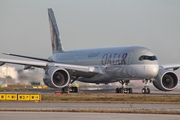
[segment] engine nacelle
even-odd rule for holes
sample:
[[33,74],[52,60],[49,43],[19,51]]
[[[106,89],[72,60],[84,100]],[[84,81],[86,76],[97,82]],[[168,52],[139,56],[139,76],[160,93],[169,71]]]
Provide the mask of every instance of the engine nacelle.
[[51,68],[47,71],[45,72],[43,80],[46,85],[52,88],[62,88],[68,85],[70,81],[70,76],[68,72],[68,71],[63,68],[58,67],[54,67],[52,68]]
[[164,91],[170,91],[175,89],[178,85],[179,80],[178,76],[175,72],[167,70],[163,70],[159,71],[159,72],[157,76],[156,75],[154,82],[153,80],[153,85],[158,89]]

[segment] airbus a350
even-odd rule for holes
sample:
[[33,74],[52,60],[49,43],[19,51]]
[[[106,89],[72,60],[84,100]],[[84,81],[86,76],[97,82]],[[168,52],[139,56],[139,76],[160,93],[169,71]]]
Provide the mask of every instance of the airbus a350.
[[[170,91],[175,89],[178,85],[179,80],[178,76],[174,71],[180,67],[180,64],[160,65],[156,56],[153,51],[148,48],[140,46],[135,46],[117,47],[107,48],[85,49],[73,50],[65,51],[63,48],[62,43],[59,36],[60,35],[54,15],[54,13],[50,7],[48,10],[51,38],[53,55],[52,55],[47,59],[27,56],[14,54],[5,53],[3,54],[19,57],[30,59],[34,59],[35,61],[16,60],[6,59],[0,59],[0,65],[7,63],[17,64],[24,65],[24,69],[28,69],[32,67],[36,67],[43,68],[45,72],[43,80],[46,85],[52,88],[63,88],[61,89],[69,88],[69,84],[73,83],[75,81],[79,81],[89,83],[94,83],[98,84],[102,83],[106,84],[114,82],[119,82],[122,86],[116,89],[116,93],[123,93],[125,92],[132,93],[132,88],[128,88],[127,86],[130,82],[130,80],[142,80],[146,83],[141,93],[148,94],[151,92],[148,86],[148,82],[153,82],[153,85],[158,89],[162,91]],[[77,87],[72,87],[72,91],[77,92]]]

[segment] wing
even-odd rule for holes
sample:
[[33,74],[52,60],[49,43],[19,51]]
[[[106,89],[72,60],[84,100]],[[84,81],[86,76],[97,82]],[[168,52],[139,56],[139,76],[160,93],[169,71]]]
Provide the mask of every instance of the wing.
[[15,54],[7,53],[2,53],[5,55],[13,56],[25,58],[37,60],[44,61],[52,62],[54,61],[50,61],[49,59],[40,58],[27,56]]
[[6,63],[16,64],[23,65],[28,65],[36,67],[40,67],[41,68],[46,67],[47,62],[42,62],[44,61],[39,62],[29,61],[19,60],[5,59],[0,59],[0,63],[2,63],[0,65],[4,65]]
[[160,68],[167,69],[171,69],[176,70],[180,68],[180,63],[175,63],[173,64],[164,64],[160,65]]
[[4,65],[6,63],[17,64],[21,65],[25,65],[25,69],[28,68],[30,68],[32,66],[42,68],[46,70],[47,69],[50,67],[52,67],[56,66],[61,67],[65,69],[77,72],[90,73],[103,74],[102,70],[98,67],[96,66],[84,66],[78,65],[64,64],[52,62],[38,61],[34,62],[34,61],[16,60],[6,59],[0,59],[0,66]]

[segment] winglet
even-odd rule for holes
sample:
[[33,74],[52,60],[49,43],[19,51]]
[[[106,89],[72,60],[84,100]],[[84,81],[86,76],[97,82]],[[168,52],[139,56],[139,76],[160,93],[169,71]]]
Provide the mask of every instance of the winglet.
[[49,7],[48,12],[49,19],[50,29],[51,36],[52,50],[53,54],[61,52],[64,52],[61,40],[60,41],[60,36],[56,21],[53,10],[50,8]]
[[11,54],[9,53],[3,53],[1,54],[7,55]]

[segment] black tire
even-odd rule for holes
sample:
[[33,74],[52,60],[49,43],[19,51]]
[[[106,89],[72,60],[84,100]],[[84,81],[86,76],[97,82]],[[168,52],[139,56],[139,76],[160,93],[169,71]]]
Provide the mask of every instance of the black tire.
[[143,95],[144,94],[146,94],[146,89],[144,87],[142,90]]
[[150,89],[148,87],[146,92],[148,93],[146,94],[150,94]]
[[74,87],[71,87],[72,92],[76,91],[75,90]]
[[119,93],[124,93],[124,89],[122,88],[120,88],[119,91]]
[[74,87],[74,92],[77,93],[78,92],[78,88],[76,87]]
[[71,89],[73,93],[77,93],[78,92],[78,88],[76,87],[71,87]]
[[116,88],[116,93],[119,93],[120,92],[119,88]]
[[133,92],[131,87],[130,89],[129,87],[129,93],[132,93]]
[[125,88],[127,95],[129,92],[129,88]]
[[62,92],[65,93],[69,92],[69,88],[68,87],[64,87],[63,89],[62,87]]

